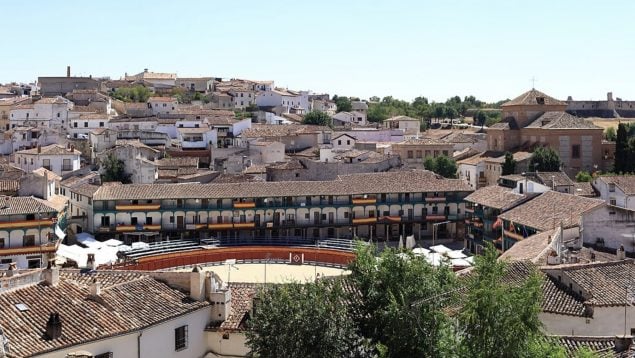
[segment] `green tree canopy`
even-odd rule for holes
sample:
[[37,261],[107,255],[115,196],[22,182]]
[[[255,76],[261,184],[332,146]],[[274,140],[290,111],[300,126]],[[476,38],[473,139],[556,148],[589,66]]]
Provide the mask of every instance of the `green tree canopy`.
[[348,306],[344,303],[347,295],[343,290],[340,278],[331,280],[321,280],[304,284],[296,282],[270,286],[262,290],[257,297],[257,305],[246,334],[248,346],[256,357],[356,357],[368,356],[370,349],[364,344],[365,340],[358,334],[355,324],[348,312]]
[[589,172],[585,171],[581,171],[577,173],[575,178],[577,182],[590,182],[593,178],[593,177]]
[[624,123],[619,123],[616,135],[616,146],[614,166],[614,171],[617,173],[627,173],[629,165],[628,161],[629,159],[628,131]]
[[430,157],[426,157],[424,161],[424,168],[442,176],[446,178],[456,178],[458,168],[456,162],[452,159],[443,155],[435,158]]
[[617,136],[616,131],[614,127],[609,127],[605,129],[603,135],[604,133],[604,138],[609,141],[615,141]]
[[137,85],[132,87],[121,87],[111,92],[111,96],[116,99],[126,102],[146,102],[152,93],[149,89],[141,85]]
[[336,95],[333,96],[333,100],[335,103],[337,108],[337,112],[348,112],[352,110],[352,105],[350,99],[347,97],[340,97]]
[[304,124],[308,124],[326,126],[331,126],[332,122],[331,123],[331,118],[325,113],[321,111],[312,111],[305,115],[302,122]]
[[125,173],[125,165],[123,161],[118,159],[114,154],[109,154],[102,163],[103,168],[101,177],[102,181],[107,182],[120,182],[125,184],[130,183],[130,174]]
[[558,155],[552,148],[546,147],[537,147],[534,151],[530,163],[530,168],[534,169],[537,171],[545,171],[550,172],[555,171],[559,171],[561,162]]
[[502,166],[502,175],[505,175],[514,174],[516,169],[516,161],[513,156],[514,155],[510,152],[506,152],[505,155],[505,160]]

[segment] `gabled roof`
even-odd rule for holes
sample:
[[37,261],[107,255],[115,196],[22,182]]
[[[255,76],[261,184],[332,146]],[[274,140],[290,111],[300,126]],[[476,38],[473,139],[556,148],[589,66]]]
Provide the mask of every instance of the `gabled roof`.
[[613,184],[619,188],[626,195],[635,195],[635,175],[609,175],[605,176],[601,176],[596,179],[603,181],[608,184]]
[[332,138],[332,141],[342,137],[345,136],[350,138],[354,140],[356,140],[356,138],[346,133],[342,133],[344,134],[340,134]]
[[509,101],[501,105],[501,107],[511,106],[518,105],[540,105],[567,106],[567,103],[556,99],[545,94],[537,90],[532,89]]
[[[555,187],[562,186],[574,186],[575,184],[567,175],[566,173],[558,171],[559,172],[537,172],[534,174],[540,181],[544,185],[550,187],[557,186]],[[531,171],[528,175],[532,175]]]
[[596,126],[592,121],[577,117],[563,111],[550,111],[543,114],[524,128],[560,129],[601,129],[601,127]]
[[51,204],[44,200],[30,196],[24,196],[22,197],[0,197],[0,216],[9,215],[20,215],[44,213],[52,213],[58,211]]
[[514,193],[511,189],[496,185],[488,186],[479,189],[467,196],[464,200],[487,207],[498,209],[506,209],[516,204],[525,199],[525,195]]
[[81,155],[80,151],[76,149],[71,149],[59,144],[51,144],[51,145],[40,147],[38,153],[38,147],[19,151],[16,152],[16,154],[45,155]]
[[397,121],[415,121],[420,122],[421,120],[419,119],[401,115],[402,116],[397,116],[386,119],[385,122],[388,121],[388,122]]
[[527,202],[499,215],[499,217],[512,223],[527,226],[542,231],[551,229],[557,226],[562,222],[563,227],[568,228],[578,224],[581,214],[587,210],[605,204],[602,200],[551,191],[547,191],[539,196]]

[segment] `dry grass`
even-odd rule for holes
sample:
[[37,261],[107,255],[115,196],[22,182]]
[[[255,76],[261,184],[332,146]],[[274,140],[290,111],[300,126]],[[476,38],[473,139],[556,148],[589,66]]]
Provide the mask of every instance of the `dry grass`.
[[621,122],[635,122],[635,118],[629,118],[611,119],[602,118],[592,117],[594,118],[589,118],[595,125],[603,128],[604,129],[611,127],[617,129],[618,124]]

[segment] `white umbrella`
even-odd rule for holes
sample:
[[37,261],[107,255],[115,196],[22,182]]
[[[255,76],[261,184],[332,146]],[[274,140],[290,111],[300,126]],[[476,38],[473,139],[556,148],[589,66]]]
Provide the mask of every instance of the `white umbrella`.
[[430,249],[431,250],[437,253],[444,254],[449,252],[452,251],[451,249],[443,245],[434,245],[436,246],[431,246]]
[[467,254],[466,256],[462,251],[463,250],[455,250],[446,253],[446,256],[451,259],[462,259],[467,258]]
[[419,247],[412,249],[413,253],[413,254],[418,255],[425,255],[430,253],[430,250],[424,248]]
[[403,239],[402,235],[400,235],[399,240],[398,248],[401,249],[405,248],[404,247]]
[[414,235],[411,235],[406,237],[406,248],[411,249],[415,247],[416,245],[416,244],[415,240]]

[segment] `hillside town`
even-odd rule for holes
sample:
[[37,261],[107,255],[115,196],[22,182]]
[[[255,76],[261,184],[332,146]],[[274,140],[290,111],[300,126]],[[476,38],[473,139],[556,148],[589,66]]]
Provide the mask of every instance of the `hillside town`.
[[[326,281],[349,274],[356,278],[355,258],[364,247],[395,253],[405,260],[417,260],[468,285],[480,271],[479,261],[494,252],[507,269],[501,282],[514,284],[535,276],[540,277],[538,314],[542,335],[572,357],[581,347],[601,357],[635,357],[635,295],[635,174],[635,151],[629,139],[635,138],[635,103],[608,95],[601,101],[558,99],[531,87],[525,93],[509,93],[509,100],[489,104],[466,97],[436,103],[421,99],[420,107],[399,111],[389,105],[392,98],[357,98],[278,86],[274,80],[209,77],[181,77],[174,73],[142,69],[116,77],[74,76],[70,65],[62,75],[40,76],[36,82],[0,84],[0,318],[0,357],[244,357],[252,353],[257,316],[263,315],[260,291],[289,277],[302,281]],[[358,356],[381,356],[360,342]],[[347,304],[352,306],[362,290],[349,288]],[[442,309],[450,312],[459,302]]]

